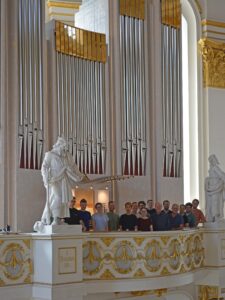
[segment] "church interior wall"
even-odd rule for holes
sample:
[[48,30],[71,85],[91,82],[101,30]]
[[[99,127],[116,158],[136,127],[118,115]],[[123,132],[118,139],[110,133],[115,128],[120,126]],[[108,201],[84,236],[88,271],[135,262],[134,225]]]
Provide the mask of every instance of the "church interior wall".
[[[146,92],[148,101],[147,114],[148,118],[147,129],[147,147],[148,145],[146,175],[134,178],[127,181],[115,183],[110,187],[112,198],[118,203],[119,213],[123,212],[125,201],[131,201],[146,200],[150,198],[161,201],[165,199],[180,203],[190,199],[183,199],[183,178],[166,178],[162,176],[162,153],[161,138],[162,134],[161,115],[161,53],[158,49],[161,49],[160,8],[158,1],[146,1],[147,25],[149,30],[145,30],[146,80]],[[2,164],[1,173],[1,212],[3,221],[3,214],[8,215],[8,221],[20,229],[31,230],[31,220],[34,216],[30,215],[30,220],[22,227],[24,207],[30,208],[31,195],[29,191],[34,189],[35,201],[35,218],[42,206],[40,199],[44,199],[44,192],[39,171],[29,172],[18,170],[17,161],[17,102],[18,98],[17,81],[17,49],[15,44],[17,40],[16,21],[16,1],[11,1],[10,21],[4,23],[6,32],[10,33],[10,38],[6,39],[7,57],[2,46],[1,57],[7,65],[8,86],[4,88],[4,83],[1,89],[1,99],[8,99],[1,102],[2,123],[0,136],[2,140],[1,149]],[[119,31],[118,24],[115,24],[114,19],[118,12],[118,4],[113,3],[109,2],[111,12],[109,18],[109,35],[110,39],[109,50],[110,55],[107,70],[108,76],[106,80],[108,94],[107,99],[107,117],[110,121],[107,125],[107,160],[106,175],[114,175],[121,172],[120,142],[120,101],[120,86],[119,55]],[[223,114],[225,107],[223,102],[224,90],[210,88],[199,91],[199,98],[203,94],[205,102],[209,104],[207,116],[203,116],[208,122],[202,123],[207,134],[198,138],[203,140],[199,151],[205,151],[204,159],[201,163],[204,171],[200,174],[202,187],[204,180],[203,175],[206,176],[207,166],[206,155],[212,153],[217,154],[223,168],[225,164],[224,150],[225,144],[221,136],[221,132],[224,127]],[[44,43],[46,47],[45,58],[45,85],[46,109],[45,122],[46,126],[45,141],[45,151],[49,150],[57,135],[57,130],[55,117],[56,111],[56,106],[51,104],[56,102],[54,58],[52,54],[53,46],[50,40]],[[217,6],[212,6],[212,2],[208,1],[206,11],[202,3],[203,12],[207,18],[223,21],[222,11],[224,7],[224,1],[219,1]],[[27,188],[27,176],[34,186]],[[1,72],[1,84],[5,81]],[[7,2],[3,1],[5,8],[7,8]],[[202,192],[202,202],[204,196]]]
[[225,141],[223,137],[223,135],[221,135],[221,129],[225,127],[225,121],[224,117],[225,107],[225,103],[224,99],[225,95],[224,89],[215,89],[210,88],[209,90],[208,88],[208,105],[209,111],[208,109],[209,131],[209,154],[216,153],[217,156],[221,165],[221,169],[225,169],[225,157],[224,153],[225,149]]

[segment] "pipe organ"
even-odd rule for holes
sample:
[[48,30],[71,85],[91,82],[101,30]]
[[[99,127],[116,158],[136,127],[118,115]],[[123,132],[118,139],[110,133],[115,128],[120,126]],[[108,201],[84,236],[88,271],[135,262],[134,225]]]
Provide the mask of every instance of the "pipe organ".
[[70,26],[59,22],[55,22],[56,40],[57,89],[57,102],[58,107],[57,112],[58,134],[64,136],[68,143],[70,151],[80,170],[85,173],[100,174],[105,173],[106,149],[106,118],[105,73],[106,51],[106,38],[104,34],[97,33]]
[[1,59],[2,61],[1,47],[3,43],[2,42],[1,29],[2,31],[2,24],[1,9],[1,0],[0,3],[0,130],[2,126],[2,118],[1,114],[2,112],[2,103],[1,98],[2,100],[2,90],[1,86],[2,84],[2,66]]
[[163,131],[163,139],[162,146],[164,151],[163,158],[163,176],[168,177],[180,177],[180,169],[182,149],[182,73],[181,36],[181,7],[180,0],[161,0],[162,33],[162,109]]
[[37,0],[19,0],[18,8],[19,54],[19,122],[18,131],[19,153],[19,167],[29,169],[39,169],[41,164],[42,158],[44,134],[43,119],[43,49],[43,37],[43,1]]
[[144,10],[145,0],[120,0],[120,47],[121,81],[121,122],[122,126],[121,130],[122,142],[121,140],[122,150],[122,174],[129,175],[145,175],[146,154],[147,150],[146,137],[146,106],[145,83],[145,70],[144,47]]

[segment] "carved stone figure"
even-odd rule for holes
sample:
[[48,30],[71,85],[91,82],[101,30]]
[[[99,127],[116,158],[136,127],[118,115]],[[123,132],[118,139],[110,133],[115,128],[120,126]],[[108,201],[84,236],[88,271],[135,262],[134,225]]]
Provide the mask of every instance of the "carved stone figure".
[[52,150],[46,153],[43,161],[41,171],[44,183],[46,190],[46,203],[40,223],[49,225],[51,223],[51,219],[53,219],[52,225],[59,224],[60,218],[69,217],[69,210],[68,203],[72,198],[72,188],[76,182],[80,182],[82,181],[87,182],[88,180],[87,176],[80,172],[71,155],[67,150],[67,144],[63,137],[59,137],[57,141]]
[[222,219],[224,219],[224,211],[225,189],[225,173],[221,170],[219,166],[219,162],[217,158],[213,153],[212,155],[210,155],[208,161],[209,159],[210,166],[208,171],[209,175],[205,180],[205,184],[206,206],[206,216],[207,222],[216,222]]

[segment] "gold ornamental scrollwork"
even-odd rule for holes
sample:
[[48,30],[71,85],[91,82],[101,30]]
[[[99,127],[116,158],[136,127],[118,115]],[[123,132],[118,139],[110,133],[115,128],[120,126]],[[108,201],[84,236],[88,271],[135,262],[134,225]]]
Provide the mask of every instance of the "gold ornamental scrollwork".
[[225,88],[225,43],[219,42],[206,38],[199,40],[199,44],[202,57],[203,65],[203,82],[205,87]]
[[102,268],[102,264],[103,260],[102,250],[99,244],[95,241],[87,241],[83,246],[83,272],[89,275],[97,274]]
[[174,270],[176,270],[180,267],[181,261],[181,246],[178,240],[177,239],[173,239],[175,240],[172,240],[169,246],[169,254],[170,252],[169,259],[169,263],[170,267]]
[[199,266],[202,262],[204,259],[204,249],[202,243],[201,237],[199,236],[195,236],[193,239],[193,247],[192,251],[193,255],[193,261],[195,265],[195,266]]
[[206,300],[221,299],[221,300],[225,298],[221,297],[220,296],[220,290],[218,286],[212,286],[202,285],[200,286],[199,287],[199,295],[198,300]]
[[189,270],[191,268],[193,252],[192,249],[192,238],[191,236],[189,237],[185,240],[183,246],[184,244],[184,250],[182,254],[185,265]]
[[108,269],[104,271],[102,275],[101,273],[100,279],[105,280],[110,280],[115,279],[115,277],[110,270],[108,270]]
[[108,237],[104,237],[100,239],[102,240],[101,241],[108,247],[112,244],[111,243],[116,239],[114,238]]
[[134,276],[134,278],[144,278],[146,276],[142,269],[139,268],[135,273]]
[[134,237],[133,239],[138,246],[142,246],[141,245],[145,239],[146,238],[140,237]]
[[[27,276],[30,276],[32,273],[32,262],[30,258],[25,250],[21,244],[17,243],[9,243],[5,248],[1,255],[0,265],[2,268],[4,276],[9,280],[14,282],[18,280],[24,276],[27,272]],[[1,278],[2,284],[4,282]]]
[[153,240],[145,246],[145,265],[147,269],[151,272],[156,272],[160,269],[162,261],[161,259],[162,257],[162,249],[159,241]]
[[137,254],[135,249],[132,243],[128,241],[121,241],[115,245],[113,253],[114,253],[114,262],[113,262],[115,270],[119,273],[122,274],[129,274],[134,268],[135,263]]

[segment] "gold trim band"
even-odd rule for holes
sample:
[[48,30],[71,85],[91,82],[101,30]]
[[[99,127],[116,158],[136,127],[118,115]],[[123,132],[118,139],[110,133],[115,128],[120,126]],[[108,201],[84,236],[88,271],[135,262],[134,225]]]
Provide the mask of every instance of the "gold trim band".
[[180,0],[162,0],[161,3],[161,14],[162,24],[170,26],[177,28],[180,28],[181,24],[181,5]]
[[52,1],[48,1],[47,3],[48,7],[56,7],[65,8],[74,9],[78,10],[80,6],[80,4],[76,3],[60,2]]
[[145,16],[145,0],[120,0],[120,15],[123,15],[135,18],[144,20]]
[[68,13],[64,13],[53,12],[49,13],[49,16],[61,16],[74,17],[74,14]]
[[107,58],[106,45],[106,35],[104,34],[94,32],[67,25],[61,22],[57,21],[55,22],[56,42],[56,51],[66,54],[86,59],[105,63]]
[[211,33],[221,35],[225,35],[225,32],[221,32],[210,30],[207,30],[203,31],[203,34],[207,33]]
[[202,26],[212,26],[216,27],[225,28],[225,23],[223,22],[219,22],[217,21],[204,19],[201,23],[202,23]]

